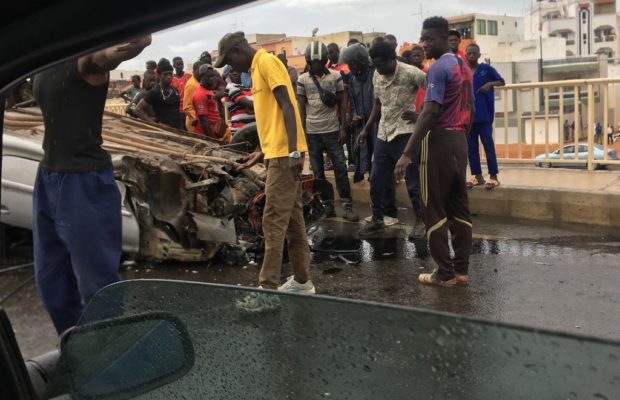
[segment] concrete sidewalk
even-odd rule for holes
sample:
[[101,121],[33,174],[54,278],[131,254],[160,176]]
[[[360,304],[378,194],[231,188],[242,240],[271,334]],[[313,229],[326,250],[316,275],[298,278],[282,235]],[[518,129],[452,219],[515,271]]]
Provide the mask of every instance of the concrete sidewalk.
[[[481,187],[477,187],[469,191],[470,207],[473,214],[519,218],[555,222],[567,222],[620,228],[620,171],[596,171],[561,169],[544,169],[533,167],[515,167],[507,166],[500,169],[499,179],[502,185],[490,192]],[[366,180],[352,185],[354,202],[369,203],[370,185]],[[404,207],[410,207],[404,183],[397,186],[397,202]],[[326,176],[334,185],[333,172],[329,171]]]

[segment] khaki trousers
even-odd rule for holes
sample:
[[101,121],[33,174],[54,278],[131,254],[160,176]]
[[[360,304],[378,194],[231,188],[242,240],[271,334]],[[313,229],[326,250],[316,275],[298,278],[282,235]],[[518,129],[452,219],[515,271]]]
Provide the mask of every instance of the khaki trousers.
[[288,156],[267,160],[267,176],[265,193],[266,197],[265,209],[263,215],[263,229],[265,241],[265,250],[263,262],[259,277],[259,285],[266,288],[275,289],[281,283],[281,271],[284,243],[285,237],[288,241],[288,247],[289,261],[292,267],[296,281],[303,283],[309,279],[310,252],[307,238],[303,213],[302,194],[301,184],[290,169]]

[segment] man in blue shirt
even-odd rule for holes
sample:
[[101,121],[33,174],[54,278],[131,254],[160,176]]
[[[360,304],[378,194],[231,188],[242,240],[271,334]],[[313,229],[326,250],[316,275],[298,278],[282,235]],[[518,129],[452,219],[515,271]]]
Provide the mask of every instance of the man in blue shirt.
[[[494,87],[504,85],[505,81],[494,68],[487,64],[479,64],[480,52],[479,45],[472,44],[467,47],[466,56],[473,74],[473,81],[475,97],[475,113],[471,130],[468,137],[469,161],[472,178],[467,184],[468,188],[484,185],[489,191],[499,185],[498,177],[498,167],[494,141],[492,136],[495,111],[494,106]],[[486,183],[482,175],[479,150],[479,140],[482,142],[486,156],[490,178]]]

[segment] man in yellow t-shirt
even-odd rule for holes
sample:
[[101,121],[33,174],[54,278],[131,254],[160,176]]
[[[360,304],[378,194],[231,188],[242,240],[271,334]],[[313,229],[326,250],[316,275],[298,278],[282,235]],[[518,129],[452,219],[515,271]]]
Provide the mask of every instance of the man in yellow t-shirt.
[[[228,64],[237,72],[250,72],[252,81],[252,92],[261,151],[251,153],[243,167],[254,165],[263,155],[267,166],[266,201],[263,217],[263,229],[265,240],[265,251],[263,263],[259,277],[259,287],[303,294],[315,294],[315,289],[309,277],[309,268],[310,256],[303,215],[301,176],[307,146],[296,99],[289,75],[287,70],[278,58],[262,49],[257,51],[249,45],[242,32],[227,33],[219,42],[218,50],[219,56],[214,65],[218,69]],[[285,236],[288,240],[288,255],[295,274],[280,286],[282,257]]]

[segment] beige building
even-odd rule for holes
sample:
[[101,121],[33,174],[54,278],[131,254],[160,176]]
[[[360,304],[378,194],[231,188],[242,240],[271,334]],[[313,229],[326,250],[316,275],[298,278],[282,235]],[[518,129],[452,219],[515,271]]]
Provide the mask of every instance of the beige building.
[[[462,37],[461,50],[464,52],[469,44],[474,43],[478,44],[481,49],[482,58],[496,60],[495,56],[500,46],[504,50],[499,50],[503,55],[499,58],[503,61],[516,61],[508,56],[515,53],[510,44],[521,42],[523,41],[523,18],[519,17],[475,13],[448,18],[450,28],[459,31]],[[520,48],[528,48],[530,45],[521,45]]]

